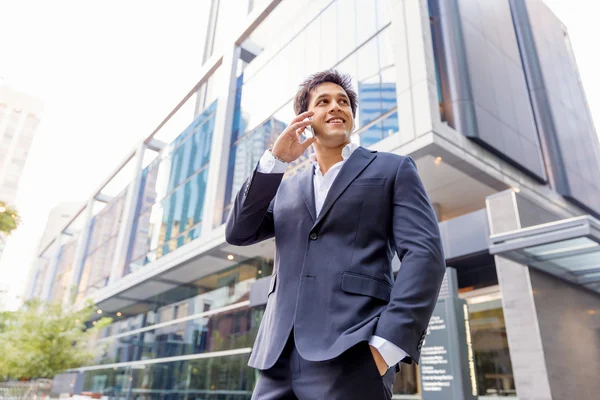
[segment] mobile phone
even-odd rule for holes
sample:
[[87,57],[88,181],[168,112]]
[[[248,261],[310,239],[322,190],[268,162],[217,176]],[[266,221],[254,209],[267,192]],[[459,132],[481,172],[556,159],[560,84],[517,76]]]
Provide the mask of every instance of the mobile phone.
[[[302,135],[307,139],[314,137],[314,131],[311,125],[307,125],[309,126],[306,126],[304,131],[303,131]],[[310,118],[307,118],[303,121],[309,120],[310,122]]]

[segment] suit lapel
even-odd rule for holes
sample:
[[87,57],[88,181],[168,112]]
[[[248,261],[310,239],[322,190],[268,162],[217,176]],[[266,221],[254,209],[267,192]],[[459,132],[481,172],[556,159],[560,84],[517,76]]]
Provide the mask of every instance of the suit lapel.
[[305,203],[313,222],[316,220],[316,214],[315,197],[313,179],[315,165],[311,165],[298,175],[298,179],[299,187],[299,191]]
[[[372,161],[376,157],[376,153],[373,153],[359,146],[352,154],[344,164],[333,183],[327,195],[318,218],[315,223],[314,226],[318,225],[320,221],[324,218],[330,209],[339,197],[352,182]],[[312,189],[312,196],[313,211],[314,209],[314,189]],[[312,174],[310,182],[312,187]]]

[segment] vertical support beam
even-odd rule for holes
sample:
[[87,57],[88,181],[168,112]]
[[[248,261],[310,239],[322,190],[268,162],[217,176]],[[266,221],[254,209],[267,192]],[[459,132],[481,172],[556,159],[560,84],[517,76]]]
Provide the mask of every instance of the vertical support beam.
[[[519,400],[552,400],[552,396],[536,307],[533,294],[530,272],[528,267],[508,260],[495,255],[496,268],[500,290],[502,294],[502,303],[515,384]],[[486,200],[486,205],[491,234],[502,233],[522,228],[518,210],[515,191],[509,190],[490,196]]]
[[219,73],[221,78],[218,88],[218,102],[215,120],[214,132],[212,141],[210,161],[209,165],[202,224],[202,235],[207,235],[216,227],[222,224],[223,211],[227,170],[231,141],[231,135],[236,94],[236,68],[240,53],[240,47],[230,42],[224,53]]
[[85,254],[91,231],[91,223],[93,216],[93,211],[94,199],[92,196],[88,201],[85,210],[85,219],[76,249],[72,269],[72,274],[71,285],[66,289],[64,302],[66,303],[70,301],[71,289],[74,287],[79,287],[84,262],[85,258]]
[[23,302],[32,299],[33,291],[37,281],[39,273],[40,256],[38,253],[38,257],[33,261],[28,278],[27,283],[26,289],[23,296]]
[[139,196],[142,174],[142,168],[146,145],[142,142],[137,149],[134,157],[132,161],[134,164],[134,168],[130,185],[128,187],[118,233],[117,242],[108,282],[108,286],[122,277],[129,247],[134,237],[134,232],[132,232],[133,224]]
[[50,300],[50,294],[54,284],[55,284],[55,277],[59,259],[61,247],[63,243],[62,235],[60,232],[54,241],[52,246],[53,248],[52,257],[46,274],[46,278],[44,284],[40,298],[42,301],[46,301]]

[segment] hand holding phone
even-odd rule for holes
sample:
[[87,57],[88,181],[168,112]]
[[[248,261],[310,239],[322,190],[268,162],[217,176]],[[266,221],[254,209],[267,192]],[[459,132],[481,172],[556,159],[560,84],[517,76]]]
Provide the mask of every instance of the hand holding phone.
[[[310,138],[314,137],[314,131],[311,125],[307,125],[304,130],[302,134],[306,139],[310,139]],[[302,121],[309,121],[312,119],[308,118],[306,118]]]
[[[310,146],[315,142],[316,139],[312,134],[310,138],[305,135],[305,128],[310,126],[311,122],[310,118],[314,115],[314,111],[307,111],[296,116],[291,122],[276,139],[271,150],[272,154],[276,157],[287,163],[292,162],[299,158],[306,150]],[[305,140],[300,139],[301,134],[306,136]],[[314,134],[314,132],[311,128],[311,133]]]

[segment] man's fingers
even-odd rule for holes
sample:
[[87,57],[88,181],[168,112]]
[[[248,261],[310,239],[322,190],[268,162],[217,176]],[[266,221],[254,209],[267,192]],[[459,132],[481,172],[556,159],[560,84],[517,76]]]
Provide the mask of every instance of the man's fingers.
[[313,137],[308,139],[301,143],[301,147],[302,146],[304,151],[317,140],[315,139],[317,138]]
[[303,120],[314,115],[314,112],[312,111],[306,111],[296,116],[292,121],[292,123],[298,122]]
[[303,128],[310,125],[313,122],[309,120],[303,120],[290,125],[289,127],[292,131],[297,132],[298,129]]

